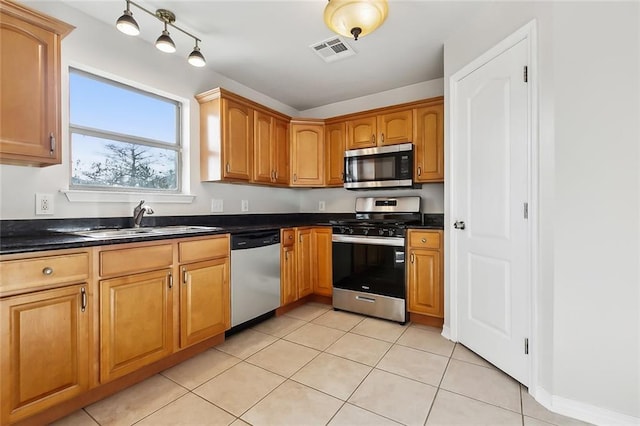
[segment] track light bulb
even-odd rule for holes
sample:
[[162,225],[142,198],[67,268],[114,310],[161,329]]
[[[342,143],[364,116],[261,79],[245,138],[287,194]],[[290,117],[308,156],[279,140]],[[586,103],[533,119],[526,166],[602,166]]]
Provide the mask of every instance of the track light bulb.
[[207,64],[206,63],[205,59],[198,46],[196,41],[196,45],[193,50],[190,54],[188,58],[188,62],[193,66],[198,67],[203,67]]
[[175,44],[171,38],[168,31],[165,29],[156,41],[156,47],[160,50],[167,53],[173,53],[177,50]]
[[127,3],[127,9],[123,13],[123,14],[117,21],[116,25],[117,29],[127,35],[133,36],[137,36],[140,32],[139,27],[130,10],[129,9],[129,3]]

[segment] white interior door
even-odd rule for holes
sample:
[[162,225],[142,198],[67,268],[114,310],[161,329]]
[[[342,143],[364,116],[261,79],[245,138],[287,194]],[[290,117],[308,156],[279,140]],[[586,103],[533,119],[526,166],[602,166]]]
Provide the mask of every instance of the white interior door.
[[528,384],[529,372],[524,343],[529,331],[529,290],[530,286],[529,259],[529,237],[525,203],[529,201],[528,188],[529,105],[527,84],[524,80],[524,68],[527,64],[529,42],[525,39],[485,63],[455,83],[452,121],[454,132],[452,139],[451,153],[454,167],[451,194],[453,201],[452,217],[459,224],[451,233],[455,248],[451,266],[455,271],[457,294],[457,324],[459,341],[522,383]]

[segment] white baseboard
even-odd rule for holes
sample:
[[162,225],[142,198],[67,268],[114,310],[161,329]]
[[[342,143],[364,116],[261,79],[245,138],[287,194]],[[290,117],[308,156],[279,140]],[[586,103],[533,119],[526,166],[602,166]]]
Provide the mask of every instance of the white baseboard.
[[535,400],[549,410],[562,415],[574,418],[597,425],[610,426],[623,426],[640,425],[640,417],[636,417],[617,412],[589,404],[550,394],[548,391],[541,387],[537,387],[534,396]]
[[449,327],[450,326],[443,326],[442,332],[441,335],[447,339],[452,341],[451,335],[451,331]]

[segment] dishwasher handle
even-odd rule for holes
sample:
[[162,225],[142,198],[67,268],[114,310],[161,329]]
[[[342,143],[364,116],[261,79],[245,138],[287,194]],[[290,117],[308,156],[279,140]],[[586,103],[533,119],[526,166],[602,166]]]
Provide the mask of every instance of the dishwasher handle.
[[280,235],[279,231],[257,231],[259,232],[246,233],[235,235],[231,234],[231,250],[239,250],[255,248],[268,246],[278,244],[280,243]]

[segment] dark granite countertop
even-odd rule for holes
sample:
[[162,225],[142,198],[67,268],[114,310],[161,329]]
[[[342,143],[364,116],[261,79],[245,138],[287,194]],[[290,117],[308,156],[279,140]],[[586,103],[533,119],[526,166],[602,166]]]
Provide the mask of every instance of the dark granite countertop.
[[[179,216],[165,217],[149,216],[144,219],[145,226],[165,226],[178,225],[213,226],[223,228],[215,231],[192,232],[179,234],[145,234],[113,239],[101,239],[77,235],[71,232],[94,229],[127,228],[131,226],[129,218],[96,218],[17,220],[0,220],[0,254],[28,253],[40,251],[109,245],[136,242],[161,240],[228,233],[235,234],[252,231],[278,229],[299,226],[331,226],[330,220],[354,218],[354,214],[346,213],[298,213],[292,214],[213,215],[207,216]],[[424,214],[424,225],[411,226],[422,229],[442,229],[442,215],[434,214]]]

